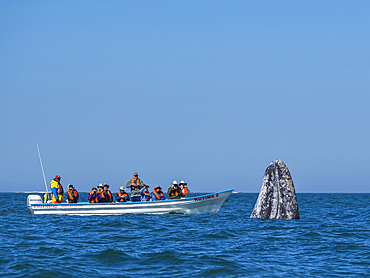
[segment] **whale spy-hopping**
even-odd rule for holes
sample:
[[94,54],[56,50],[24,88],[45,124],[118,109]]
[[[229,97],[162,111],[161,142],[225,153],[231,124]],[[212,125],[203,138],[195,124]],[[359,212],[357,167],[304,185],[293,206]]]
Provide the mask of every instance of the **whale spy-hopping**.
[[267,168],[264,175],[261,190],[253,211],[250,217],[253,218],[280,219],[300,219],[297,199],[292,179],[289,171],[286,165],[279,158],[270,164]]

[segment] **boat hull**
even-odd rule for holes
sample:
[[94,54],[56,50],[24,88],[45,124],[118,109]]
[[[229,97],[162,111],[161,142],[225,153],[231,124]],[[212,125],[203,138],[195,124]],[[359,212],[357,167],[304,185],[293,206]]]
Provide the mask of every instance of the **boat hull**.
[[212,213],[217,213],[227,198],[229,197],[233,190],[227,190],[210,194],[188,198],[181,199],[157,201],[143,202],[106,203],[90,203],[84,202],[72,204],[65,203],[59,204],[28,204],[27,208],[31,214],[55,214],[59,215],[63,214],[72,215],[98,215],[111,214],[109,215],[133,213],[142,214],[166,214],[170,213],[189,214]]

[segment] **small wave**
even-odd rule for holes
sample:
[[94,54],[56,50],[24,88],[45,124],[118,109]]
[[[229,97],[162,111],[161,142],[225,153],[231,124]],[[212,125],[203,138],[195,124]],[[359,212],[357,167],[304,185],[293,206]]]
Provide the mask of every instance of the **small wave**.
[[317,232],[309,231],[307,232],[302,234],[303,237],[313,238],[322,237],[321,233]]
[[151,264],[161,263],[165,264],[167,263],[171,263],[175,261],[177,261],[177,263],[181,263],[182,261],[180,254],[176,251],[172,250],[166,250],[162,251],[156,251],[148,253],[145,253],[145,256],[147,260],[150,260]]
[[220,231],[214,232],[210,234],[205,235],[205,238],[214,239],[229,239],[231,237],[237,237],[237,234],[236,236],[235,231],[227,230],[222,230]]
[[127,253],[119,250],[108,248],[108,249],[98,252],[95,254],[88,254],[89,258],[94,259],[94,258],[104,263],[111,264],[115,264],[116,260],[118,262],[125,260],[130,260],[134,259],[134,257]]
[[50,245],[50,247],[42,246],[38,248],[36,252],[37,252],[39,256],[41,256],[40,255],[49,257],[54,256],[60,256],[67,253],[66,250],[60,249],[62,248],[55,247],[55,245]]

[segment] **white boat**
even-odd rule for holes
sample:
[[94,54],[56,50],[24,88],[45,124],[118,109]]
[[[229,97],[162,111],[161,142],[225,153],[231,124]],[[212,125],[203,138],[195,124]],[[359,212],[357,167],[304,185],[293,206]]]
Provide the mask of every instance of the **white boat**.
[[73,215],[94,215],[135,213],[140,214],[166,214],[170,213],[189,214],[212,213],[217,213],[225,201],[231,194],[233,190],[229,190],[225,191],[204,195],[186,198],[159,201],[137,202],[105,203],[90,203],[86,202],[72,203],[60,203],[56,204],[50,203],[44,203],[39,195],[29,195],[27,199],[27,208],[31,214],[56,214],[60,215],[64,214]]

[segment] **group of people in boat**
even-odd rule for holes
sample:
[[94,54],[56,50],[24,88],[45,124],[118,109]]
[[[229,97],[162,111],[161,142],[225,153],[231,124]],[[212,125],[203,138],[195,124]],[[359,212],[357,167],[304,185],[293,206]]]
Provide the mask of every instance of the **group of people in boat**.
[[[97,188],[93,187],[91,192],[88,195],[88,200],[90,203],[117,202],[125,202],[130,201],[135,202],[156,201],[165,200],[165,196],[162,190],[161,186],[157,185],[151,193],[149,190],[149,185],[143,183],[143,181],[138,177],[138,173],[136,171],[130,180],[126,184],[126,188],[130,188],[130,195],[125,191],[125,187],[121,186],[118,192],[113,196],[112,192],[109,189],[109,185],[106,183],[100,183]],[[72,184],[68,184],[68,190],[64,195],[64,189],[60,182],[61,177],[57,174],[51,182],[50,186],[52,191],[51,196],[52,203],[62,203],[65,199],[67,203],[77,203],[79,200],[79,194]],[[169,199],[176,199],[185,198],[189,191],[187,187],[187,183],[182,180],[179,184],[175,179],[167,191]]]

